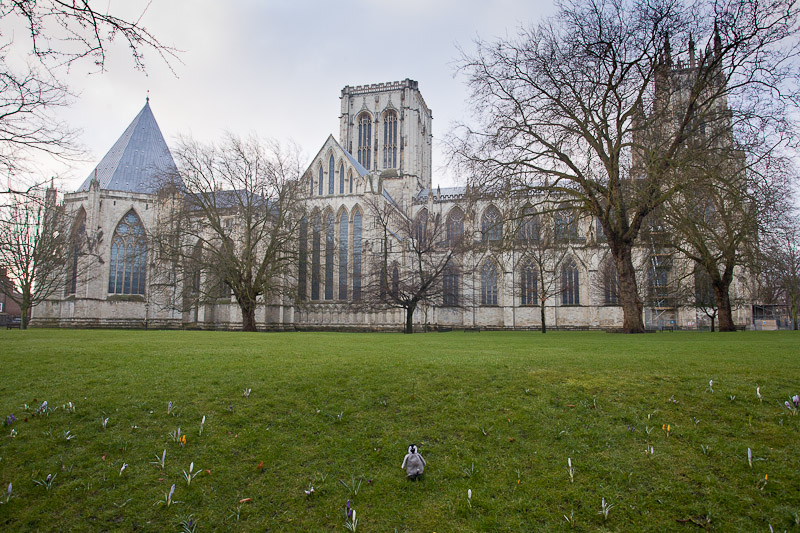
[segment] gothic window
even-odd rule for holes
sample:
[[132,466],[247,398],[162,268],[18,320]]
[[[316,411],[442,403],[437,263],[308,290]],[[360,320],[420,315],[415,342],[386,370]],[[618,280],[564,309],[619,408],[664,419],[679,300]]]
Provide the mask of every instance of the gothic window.
[[428,242],[428,210],[423,208],[417,216],[415,227],[415,233],[416,243],[419,250],[423,250],[426,249]]
[[603,292],[603,301],[605,305],[617,305],[619,302],[619,287],[620,283],[619,278],[619,274],[617,269],[616,262],[612,259],[605,260],[601,272],[601,284]]
[[312,264],[311,287],[311,300],[319,300],[320,291],[321,257],[321,223],[319,214],[315,214],[312,220]]
[[328,194],[333,196],[334,192],[334,187],[335,173],[334,174],[335,165],[334,158],[332,154],[329,159],[329,167]]
[[443,306],[459,306],[459,279],[460,277],[458,269],[451,265],[446,268],[443,273]]
[[532,262],[529,261],[524,263],[520,271],[520,275],[521,305],[538,305],[538,272],[535,266]]
[[348,174],[349,180],[349,193],[353,193],[353,179],[352,172],[351,170]]
[[579,290],[579,275],[578,268],[575,262],[572,258],[568,258],[561,268],[561,287],[562,305],[580,305]]
[[305,300],[307,296],[307,261],[308,263],[307,252],[308,224],[307,220],[304,216],[301,220],[299,230],[299,250],[298,273],[298,296],[300,300]]
[[480,273],[481,287],[481,305],[497,305],[498,299],[498,274],[495,264],[491,261],[487,261],[483,266]]
[[353,216],[353,266],[352,270],[353,274],[353,301],[361,301],[361,285],[362,253],[362,216],[360,211],[356,211]]
[[595,218],[596,242],[602,242],[606,241],[606,237],[604,229],[601,221],[599,218]]
[[539,220],[535,213],[534,209],[530,206],[526,206],[521,213],[520,225],[517,237],[520,242],[527,243],[534,243],[539,241]]
[[482,240],[485,242],[498,243],[502,238],[502,234],[503,228],[500,213],[496,207],[490,206],[484,213],[481,220],[481,224]]
[[343,210],[339,219],[340,231],[339,254],[339,291],[338,298],[342,300],[347,299],[348,275],[348,231],[349,229],[347,213]]
[[577,239],[578,233],[577,223],[574,212],[571,210],[566,210],[556,213],[554,221],[555,228],[555,240],[565,242]]
[[145,294],[146,266],[147,249],[144,228],[138,216],[131,209],[118,224],[111,242],[111,252],[108,290],[109,294]]
[[326,221],[325,233],[326,237],[325,260],[325,299],[329,300],[333,299],[333,284],[335,243],[334,234],[334,216],[332,212],[328,214]]
[[339,172],[339,180],[340,184],[339,191],[340,194],[344,194],[345,190],[345,181],[344,168],[343,164],[340,163]]
[[399,298],[399,270],[397,266],[392,267],[391,286],[391,295],[395,298]]
[[321,196],[323,195],[324,172],[322,166],[320,163],[318,173],[319,177],[318,186],[318,195]]
[[367,112],[360,114],[357,120],[358,128],[358,145],[357,154],[358,162],[368,170],[370,170],[371,148],[371,130],[372,120],[370,115]]
[[445,229],[445,234],[447,245],[451,247],[455,245],[461,238],[463,234],[464,216],[460,208],[455,207],[448,214]]
[[198,242],[193,251],[192,256],[186,268],[188,272],[189,288],[189,294],[194,296],[200,293],[201,287],[202,263],[202,259],[203,251],[202,242]]
[[394,111],[388,111],[384,116],[384,168],[388,169],[397,167],[397,113]]
[[70,258],[68,276],[66,290],[67,295],[76,293],[78,273],[78,264],[80,257],[83,243],[86,237],[86,213],[83,207],[81,207],[74,221],[70,241]]
[[695,292],[695,307],[710,309],[716,307],[716,302],[711,278],[708,273],[703,267],[696,265],[693,272]]

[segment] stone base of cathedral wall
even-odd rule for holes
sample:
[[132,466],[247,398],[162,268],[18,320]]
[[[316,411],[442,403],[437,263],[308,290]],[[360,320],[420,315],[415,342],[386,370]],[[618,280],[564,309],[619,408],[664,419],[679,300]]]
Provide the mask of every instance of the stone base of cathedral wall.
[[[102,300],[74,299],[47,301],[35,307],[31,327],[153,329],[242,330],[241,309],[233,302],[221,302],[182,312],[166,309],[131,298]],[[261,305],[256,312],[256,325],[259,331],[331,331],[354,332],[403,332],[405,321],[405,310],[392,308],[371,309],[340,303],[314,303],[296,307],[291,305]],[[422,307],[414,313],[414,331],[487,330],[541,330],[541,310],[539,306],[508,307],[504,306]],[[595,330],[616,331],[621,327],[623,316],[619,306],[547,306],[545,310],[545,323],[548,330]],[[648,330],[706,330],[710,321],[694,309],[656,310],[647,308],[645,312],[645,325]],[[752,311],[744,306],[734,310],[734,321],[740,329],[748,328],[752,321]]]

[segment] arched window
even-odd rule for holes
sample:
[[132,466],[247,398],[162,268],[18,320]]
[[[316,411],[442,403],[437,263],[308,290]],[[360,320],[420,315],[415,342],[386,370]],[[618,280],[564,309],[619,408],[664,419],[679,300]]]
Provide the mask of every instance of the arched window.
[[614,258],[610,258],[604,262],[601,271],[601,285],[603,293],[603,301],[605,305],[617,305],[619,302],[619,275]]
[[324,195],[323,194],[324,173],[323,168],[321,164],[319,166],[318,173],[319,177],[318,188],[318,195],[320,196]]
[[334,195],[334,186],[335,174],[334,172],[335,168],[335,164],[333,155],[331,155],[329,159],[329,170],[328,191],[328,195]]
[[487,261],[483,266],[480,273],[481,285],[481,305],[497,305],[498,289],[498,276],[495,264],[491,261]]
[[319,214],[314,214],[312,221],[312,264],[311,287],[311,300],[319,300],[320,292],[321,257],[321,222]]
[[308,222],[304,216],[301,220],[299,228],[299,250],[298,273],[298,298],[301,300],[305,300],[307,296],[307,264],[308,260],[307,256]]
[[371,150],[371,130],[372,120],[370,115],[366,112],[359,115],[357,122],[358,126],[358,145],[357,154],[358,162],[368,170],[370,170]]
[[415,236],[417,249],[422,250],[426,249],[428,245],[428,213],[427,209],[422,209],[417,216],[415,224]]
[[340,163],[339,172],[339,179],[340,183],[339,192],[340,194],[344,194],[345,190],[345,181],[344,168],[343,164]]
[[384,168],[388,169],[397,167],[397,112],[389,110],[384,116],[384,137],[383,141],[384,145]]
[[464,216],[462,210],[455,206],[448,214],[445,229],[446,244],[451,247],[458,243],[463,234]]
[[145,294],[146,268],[147,248],[144,228],[138,216],[131,209],[118,224],[111,242],[111,254],[108,290],[109,294]]
[[520,293],[521,305],[538,305],[538,271],[534,264],[530,261],[523,263],[520,272]]
[[693,273],[695,293],[695,306],[699,308],[712,309],[716,307],[716,302],[711,278],[706,270],[699,265],[696,265]]
[[356,210],[353,216],[353,252],[352,256],[353,262],[353,266],[352,270],[353,276],[353,293],[352,297],[353,301],[361,301],[361,280],[362,258],[362,216],[360,211]]
[[65,294],[75,294],[77,290],[77,284],[79,261],[82,250],[83,244],[86,238],[86,210],[81,206],[73,224],[70,240],[70,258],[67,282]]
[[341,300],[347,300],[348,274],[348,241],[349,221],[346,211],[342,211],[339,219],[340,231],[339,254],[339,290],[338,298]]
[[459,306],[459,295],[460,277],[458,269],[452,265],[448,265],[443,272],[443,306]]
[[484,213],[481,220],[481,224],[482,240],[485,242],[499,242],[502,238],[503,227],[499,210],[494,206],[490,206]]
[[188,291],[190,296],[194,296],[199,294],[201,289],[202,265],[203,248],[201,240],[195,246],[190,259],[188,263],[185,267],[187,271],[187,279],[189,283]]
[[348,174],[349,180],[349,193],[353,193],[353,177],[352,172],[351,170]]
[[517,237],[520,242],[528,244],[538,242],[539,238],[539,220],[535,213],[535,210],[530,206],[525,206],[521,212],[520,225]]
[[391,294],[394,298],[398,298],[400,289],[399,284],[400,280],[399,279],[399,270],[396,265],[392,267],[391,286]]
[[334,216],[332,212],[327,215],[325,231],[326,238],[325,263],[325,299],[329,300],[333,299],[333,284],[335,244],[334,235]]
[[314,195],[314,185],[313,174],[309,173],[309,195],[312,196]]
[[574,212],[570,209],[563,208],[566,209],[557,213],[556,212],[554,219],[554,231],[556,240],[564,242],[575,240],[578,238],[578,230],[576,218]]
[[579,290],[579,275],[578,268],[575,262],[572,258],[568,258],[561,268],[561,283],[562,305],[580,305]]

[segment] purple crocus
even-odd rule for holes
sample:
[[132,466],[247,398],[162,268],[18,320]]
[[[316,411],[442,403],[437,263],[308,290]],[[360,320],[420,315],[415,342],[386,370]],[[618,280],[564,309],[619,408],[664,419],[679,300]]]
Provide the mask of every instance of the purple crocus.
[[346,505],[346,515],[348,519],[350,519],[352,515],[353,511],[351,508],[351,504],[350,500],[347,500]]
[[800,395],[794,395],[792,398],[792,400],[796,408],[800,408]]
[[12,412],[7,418],[6,423],[6,424],[10,426],[16,419],[13,414]]
[[785,401],[785,405],[787,409],[792,410],[792,406],[790,402],[789,401]]

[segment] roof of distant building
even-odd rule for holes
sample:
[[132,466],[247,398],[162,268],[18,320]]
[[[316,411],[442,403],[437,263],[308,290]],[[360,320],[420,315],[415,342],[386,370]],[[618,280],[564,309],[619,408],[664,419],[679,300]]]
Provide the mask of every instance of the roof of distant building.
[[[447,201],[462,198],[466,192],[466,187],[438,187],[433,190],[434,201]],[[428,197],[432,189],[424,188],[416,195],[415,200],[416,202],[427,201]]]
[[146,104],[125,131],[79,188],[78,192],[88,190],[93,179],[97,179],[101,189],[146,193],[153,193],[166,175],[174,176],[177,169],[163,136],[150,108],[148,99]]

